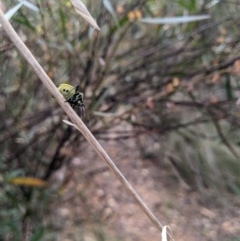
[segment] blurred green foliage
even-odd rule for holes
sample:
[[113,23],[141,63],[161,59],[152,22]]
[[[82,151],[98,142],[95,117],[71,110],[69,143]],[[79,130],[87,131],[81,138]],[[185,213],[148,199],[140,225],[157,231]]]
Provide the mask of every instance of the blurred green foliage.
[[[117,140],[129,138],[143,139],[143,149],[147,153],[150,143],[159,143],[158,148],[150,151],[156,153],[160,165],[165,157],[169,159],[171,165],[190,189],[199,191],[205,195],[212,191],[218,195],[230,192],[236,195],[240,194],[239,134],[240,114],[236,101],[239,94],[240,57],[239,52],[239,14],[240,6],[237,1],[223,1],[209,7],[205,1],[188,0],[164,1],[156,0],[120,1],[110,1],[114,13],[108,10],[102,1],[88,1],[86,5],[102,29],[99,33],[92,30],[89,26],[73,9],[69,1],[36,0],[34,3],[40,8],[39,14],[24,7],[10,20],[15,29],[38,60],[55,84],[67,82],[73,85],[79,84],[81,90],[84,94],[92,132],[100,139],[108,138],[107,133],[111,127],[126,124],[131,125],[132,129],[117,133]],[[0,236],[3,240],[20,240],[30,227],[30,240],[50,240],[54,234],[51,222],[44,220],[51,202],[57,197],[56,190],[14,186],[7,183],[7,177],[30,176],[46,180],[68,160],[73,158],[83,140],[70,129],[62,124],[63,112],[40,82],[35,74],[11,43],[5,33],[1,29],[0,53],[1,79],[0,100],[0,172],[2,181],[0,185],[0,220],[2,220]],[[194,15],[208,14],[212,17],[207,20],[185,24],[162,25],[146,24],[139,21],[142,17],[151,17],[181,16],[185,14]],[[6,10],[15,5],[15,1],[3,1]],[[97,240],[105,240],[104,235],[96,230]]]

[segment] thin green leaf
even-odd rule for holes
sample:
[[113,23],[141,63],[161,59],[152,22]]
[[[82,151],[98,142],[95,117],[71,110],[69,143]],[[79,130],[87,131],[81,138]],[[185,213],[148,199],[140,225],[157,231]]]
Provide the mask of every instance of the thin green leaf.
[[225,86],[226,96],[228,100],[233,100],[234,98],[234,96],[231,84],[231,80],[229,76],[230,75],[225,75]]
[[24,3],[20,3],[18,4],[14,7],[8,10],[5,14],[5,16],[8,20],[11,19],[14,14],[20,9],[23,4]]
[[110,34],[112,34],[118,30],[119,26],[122,27],[129,22],[128,19],[128,18],[129,17],[125,16],[121,19],[120,20],[118,24],[118,25],[113,26],[110,30]]
[[61,22],[61,26],[62,30],[64,36],[66,37],[66,20],[65,15],[61,8],[58,9],[60,10],[58,10]]
[[21,10],[19,13],[19,17],[13,17],[13,20],[18,23],[28,28],[34,32],[36,31],[35,27],[34,27],[24,14],[21,13]]
[[112,16],[116,24],[119,25],[119,20],[118,22],[117,16],[114,10],[110,1],[111,0],[103,0],[103,3],[106,8]]
[[140,19],[140,22],[154,24],[174,24],[185,23],[204,20],[211,18],[210,17],[209,15],[200,15],[198,16],[188,16],[176,17],[158,18],[144,18]]
[[191,11],[195,11],[197,8],[196,0],[179,0],[177,3],[181,6],[185,8],[186,10]]
[[215,5],[221,1],[219,0],[214,0],[212,1],[206,5],[206,8],[210,8],[214,6]]
[[33,4],[25,0],[18,0],[18,1],[28,8],[36,12],[39,12],[39,8]]

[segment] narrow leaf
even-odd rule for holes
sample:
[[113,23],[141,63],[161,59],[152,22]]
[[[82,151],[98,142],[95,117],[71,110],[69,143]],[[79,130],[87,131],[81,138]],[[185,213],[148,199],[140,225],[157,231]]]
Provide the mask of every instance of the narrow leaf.
[[22,14],[22,12],[20,11],[18,16],[16,17],[11,18],[13,19],[13,21],[20,23],[22,25],[27,27],[31,30],[35,32],[36,31],[35,28],[27,18],[26,15]]
[[228,75],[223,76],[225,77],[225,86],[226,96],[229,101],[234,99],[234,96],[232,88],[230,76]]
[[142,18],[140,21],[144,23],[157,24],[173,24],[186,23],[190,22],[199,21],[207,19],[211,18],[210,17],[209,15],[202,15],[198,16],[188,16],[176,17],[158,18]]
[[64,36],[66,36],[66,19],[64,13],[61,8],[58,9],[61,22],[61,26],[62,30]]
[[221,1],[219,0],[214,0],[212,1],[206,5],[206,8],[210,8],[214,6],[215,5]]
[[119,25],[119,24],[116,13],[115,12],[110,1],[111,0],[103,0],[103,3],[106,8],[112,16],[116,24]]
[[85,6],[82,2],[83,1],[77,0],[70,0],[75,9],[75,11],[83,17],[94,29],[100,30],[100,29],[96,22],[89,12]]
[[19,9],[23,4],[24,3],[20,3],[18,4],[14,7],[8,10],[5,14],[5,16],[8,20],[11,19],[11,18]]
[[27,177],[15,177],[17,178],[12,178],[8,179],[8,183],[15,185],[25,186],[42,187],[47,185],[47,182],[46,182],[42,180],[37,178]]
[[196,11],[196,1],[194,0],[187,0],[189,1],[183,0],[179,0],[177,3],[181,6],[183,7],[190,12]]
[[33,4],[25,0],[17,0],[28,8],[36,12],[39,12],[39,8]]

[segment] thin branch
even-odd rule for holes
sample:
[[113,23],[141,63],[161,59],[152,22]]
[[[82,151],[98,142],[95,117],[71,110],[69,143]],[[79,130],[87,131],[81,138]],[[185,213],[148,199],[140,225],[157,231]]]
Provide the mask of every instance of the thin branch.
[[209,111],[210,114],[213,121],[213,123],[216,129],[219,136],[224,144],[230,151],[237,160],[239,159],[239,157],[237,153],[233,147],[231,145],[227,139],[222,132],[222,130],[218,120],[217,119],[211,111]]

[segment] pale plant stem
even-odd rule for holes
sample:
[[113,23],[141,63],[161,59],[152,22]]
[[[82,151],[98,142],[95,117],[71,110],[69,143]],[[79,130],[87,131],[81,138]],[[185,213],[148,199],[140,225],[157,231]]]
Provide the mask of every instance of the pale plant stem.
[[126,189],[129,192],[140,207],[150,219],[155,226],[160,230],[161,230],[163,226],[153,213],[150,210],[144,202],[117,167],[102,147],[92,134],[69,104],[66,103],[64,97],[60,93],[54,84],[48,76],[32,54],[20,38],[4,15],[0,8],[0,22],[11,40],[24,57],[28,63],[32,66],[35,72],[42,81],[45,86],[54,97],[59,104],[71,120],[77,127],[103,160],[104,160],[111,170]]

